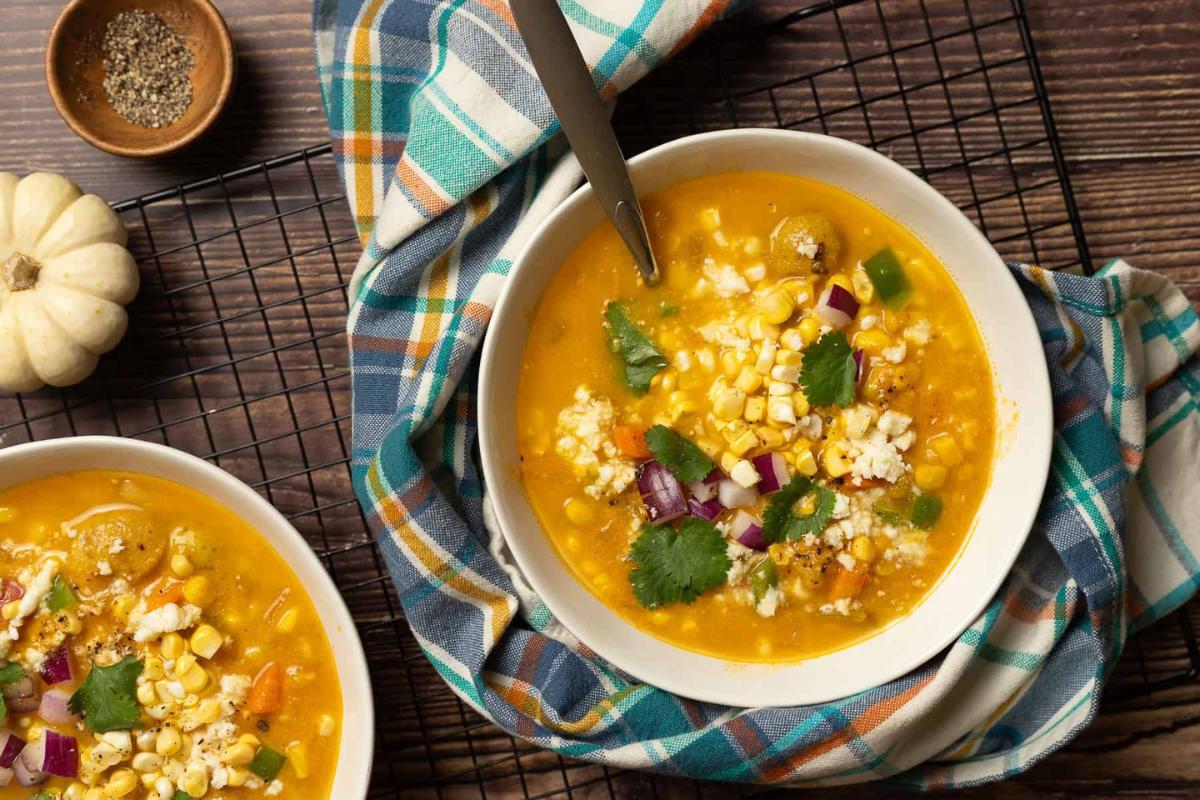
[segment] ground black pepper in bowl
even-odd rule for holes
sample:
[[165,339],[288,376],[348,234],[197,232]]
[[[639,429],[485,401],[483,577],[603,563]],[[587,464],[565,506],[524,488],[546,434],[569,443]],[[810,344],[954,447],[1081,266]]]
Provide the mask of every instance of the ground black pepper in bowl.
[[102,44],[105,72],[103,84],[107,99],[114,110],[130,123],[148,128],[158,128],[170,125],[182,117],[192,102],[192,86],[189,74],[195,64],[194,56],[181,36],[157,15],[141,10],[129,10],[118,14],[107,23]]

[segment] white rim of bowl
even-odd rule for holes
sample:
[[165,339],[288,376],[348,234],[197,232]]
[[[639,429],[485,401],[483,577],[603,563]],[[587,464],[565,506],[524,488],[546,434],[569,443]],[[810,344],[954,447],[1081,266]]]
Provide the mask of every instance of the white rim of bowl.
[[[353,783],[354,797],[366,797],[369,789],[374,743],[374,704],[369,671],[364,650],[352,617],[336,585],[311,547],[294,526],[270,503],[249,486],[223,469],[189,453],[165,445],[122,437],[95,435],[58,438],[13,445],[0,449],[0,466],[9,459],[61,450],[95,449],[107,453],[122,449],[143,451],[148,457],[177,461],[217,482],[230,493],[272,519],[280,531],[295,541],[296,557],[316,579],[322,596],[320,605],[313,589],[302,580],[293,560],[267,539],[268,544],[288,566],[320,613],[328,612],[345,632],[339,640],[348,651],[345,660],[351,674],[338,673],[344,719],[346,707],[354,707],[363,718],[353,730],[340,724],[342,737],[331,792],[338,789],[339,780]],[[158,477],[200,491],[184,481],[133,468],[128,470],[115,465],[110,467],[82,467],[78,469],[108,469]],[[10,482],[0,478],[0,489],[18,485],[29,480],[22,477]],[[323,622],[322,627],[338,664],[337,654],[333,647],[334,636]],[[364,747],[358,752],[352,752],[347,739],[352,736]],[[226,504],[209,497],[214,501],[242,519]],[[68,469],[50,474],[62,474],[73,470]]]
[[[857,158],[869,160],[900,183],[928,198],[941,212],[959,222],[965,234],[989,253],[992,264],[1020,300],[1020,287],[990,242],[956,205],[911,171],[872,149],[841,138],[814,133],[763,128],[746,128],[696,134],[667,142],[628,159],[636,190],[638,166],[701,142],[768,137],[780,139],[797,148],[808,142],[819,142],[821,146],[843,149]],[[1040,503],[1032,503],[1013,525],[1022,535],[1015,537],[1002,560],[1004,569],[998,569],[976,601],[964,605],[957,621],[923,653],[882,672],[878,683],[848,692],[816,693],[802,702],[808,704],[832,702],[892,681],[915,670],[945,650],[980,616],[1009,574],[1032,529]],[[497,299],[491,320],[503,319],[512,300],[513,279],[545,236],[593,192],[586,180],[532,231],[515,259]],[[519,538],[509,536],[509,505],[504,495],[489,493],[500,529],[522,575],[555,617],[574,633],[576,628],[567,621],[576,618],[575,610],[559,607],[525,564],[532,559]],[[490,415],[483,412],[490,399],[496,348],[493,335],[484,340],[479,379],[480,392],[479,439],[485,485],[506,468],[487,445],[493,437]],[[1049,375],[1043,358],[1030,365],[1031,379],[1045,388],[1045,426],[1038,440],[1043,451],[1034,455],[1039,468],[1031,477],[1043,488],[1049,476],[1053,431],[1053,406]],[[848,652],[874,639],[906,619],[929,600],[958,563],[975,533],[978,515],[952,563],[912,610],[866,637],[828,654]],[[747,707],[735,689],[719,688],[699,692],[677,685],[670,678],[650,684],[683,697],[735,707]],[[770,666],[784,668],[824,657],[824,653],[802,661],[742,662],[709,656],[682,648],[637,628],[605,605],[605,609],[631,630],[655,639],[676,652],[737,667]],[[1014,334],[1040,346],[1040,335],[1028,306],[1023,301],[1013,311]],[[637,665],[630,665],[622,655],[614,656],[609,644],[578,637],[603,660],[642,681]],[[576,248],[591,228],[577,239]],[[545,547],[555,548],[547,538]],[[518,476],[521,492],[525,488]]]

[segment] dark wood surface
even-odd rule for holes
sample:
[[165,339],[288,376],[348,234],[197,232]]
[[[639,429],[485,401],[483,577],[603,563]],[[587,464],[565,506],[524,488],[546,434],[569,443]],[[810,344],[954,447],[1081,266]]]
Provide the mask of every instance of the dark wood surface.
[[[176,337],[123,344],[102,385],[124,388],[117,365],[134,361],[167,376],[213,364],[215,373],[155,388],[153,407],[120,405],[121,433],[155,429],[164,420],[206,415],[205,427],[178,425],[171,442],[204,453],[224,453],[221,464],[250,481],[272,481],[272,500],[302,515],[316,504],[325,509],[298,522],[323,552],[366,553],[342,467],[317,471],[313,480],[291,481],[296,468],[338,462],[347,430],[344,340],[336,334],[345,305],[339,285],[356,255],[352,240],[302,257],[303,249],[350,236],[347,211],[338,201],[276,225],[246,230],[240,244],[290,268],[257,270],[258,286],[235,276],[244,257],[233,240],[195,248],[213,269],[231,273],[192,307],[188,290],[168,289],[194,266],[168,258],[157,263],[162,286],[145,297],[144,332]],[[1027,11],[1093,261],[1121,256],[1170,276],[1200,303],[1200,44],[1200,0],[1034,0]],[[42,78],[43,41],[60,4],[43,0],[0,0],[0,170],[56,169],[113,201],[328,140],[313,66],[308,0],[218,0],[239,47],[239,82],[229,109],[212,135],[178,156],[154,162],[129,162],[98,152],[71,135],[50,104]],[[968,793],[974,796],[1192,797],[1200,793],[1200,684],[1187,679],[1147,695],[1135,691],[1146,679],[1175,676],[1189,663],[1182,626],[1191,616],[1169,618],[1131,644],[1100,717],[1077,741],[1014,781]],[[628,774],[611,776],[520,747],[515,761],[510,741],[461,711],[417,656],[400,651],[405,669],[376,671],[377,691],[390,697],[387,774],[377,767],[376,796],[502,797],[575,788],[572,797],[696,795],[692,785]],[[692,85],[695,102],[683,108],[667,71],[647,82],[617,113],[623,140],[632,151],[696,127],[721,127],[729,107],[708,101],[847,57],[827,16],[745,52],[723,68],[728,85],[702,80]],[[1069,226],[1053,225],[1031,243],[1020,235],[1026,221],[1054,223],[1062,216],[1061,191],[1031,192],[1023,209],[1005,201],[969,213],[988,226],[1006,256],[1027,258],[1033,245],[1046,262],[1068,264],[1078,256]],[[919,154],[932,168],[989,148],[994,125],[963,125],[957,138],[934,130],[914,144],[901,135],[883,148],[907,163]],[[1036,146],[971,172],[982,195],[1011,178],[1026,187],[1054,174],[1048,148]],[[938,87],[909,96],[910,104],[872,107],[872,135],[882,140],[901,114],[910,114],[917,125],[945,111]],[[388,620],[391,610],[368,562],[349,566],[350,580],[371,582],[371,597],[351,601],[357,618]],[[1002,115],[1010,142],[1041,135],[1039,109],[1026,103]],[[842,19],[853,47],[879,47],[881,32],[857,6]],[[780,115],[804,119],[812,103],[806,86],[781,88],[776,99]],[[51,424],[58,396],[31,398],[20,413],[45,413],[46,421],[23,429],[22,437],[60,434]],[[818,80],[821,101],[854,103],[853,88],[840,72]],[[910,86],[930,68],[930,53],[921,49],[899,56],[895,65]],[[305,347],[256,358],[275,331],[318,338]],[[965,15],[958,0],[929,0],[934,25],[960,25]],[[1029,77],[998,70],[993,90],[999,99],[1022,92]],[[285,208],[307,202],[304,175],[275,187]],[[864,139],[860,114],[826,119],[832,132]],[[177,205],[151,226],[191,241]],[[314,382],[314,391],[282,404],[275,376],[285,369],[289,386]],[[336,193],[336,177],[327,158],[314,166],[322,197]],[[740,122],[770,121],[754,96],[736,104]],[[937,176],[933,182],[963,206],[972,200],[961,182]],[[773,2],[756,6],[750,18],[767,21],[798,5]],[[862,789],[819,792],[821,796],[889,797],[891,791]],[[218,372],[223,359],[241,359],[240,387]],[[285,297],[310,294],[300,315],[298,303],[262,310],[272,296]],[[100,429],[106,422],[83,408],[74,415],[81,429]],[[944,72],[953,72],[964,55],[948,45],[941,53]],[[975,13],[1003,13],[1007,2],[972,2]],[[271,200],[259,189],[255,209],[238,212],[271,215]],[[895,30],[912,21],[916,3],[904,1]],[[251,411],[238,406],[239,394],[267,397]],[[1010,54],[1012,41],[993,41],[984,33],[983,46]],[[702,75],[706,50],[697,50],[688,74]],[[304,427],[299,450],[286,446],[288,431]],[[432,758],[442,791],[425,788]],[[417,724],[443,732],[434,742],[420,736]],[[149,304],[177,304],[165,321]],[[887,79],[862,66],[863,84]],[[727,796],[732,791],[708,785],[701,794]],[[474,767],[495,758],[479,783]],[[15,409],[0,403],[0,427]],[[134,244],[148,252],[151,244],[139,233]],[[249,440],[265,463],[243,450]],[[221,326],[204,326],[215,315],[226,321]],[[820,131],[819,120],[798,126]]]

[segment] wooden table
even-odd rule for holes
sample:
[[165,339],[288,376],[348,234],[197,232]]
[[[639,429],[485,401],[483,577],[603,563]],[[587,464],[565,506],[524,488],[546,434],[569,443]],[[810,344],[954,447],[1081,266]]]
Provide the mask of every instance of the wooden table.
[[[1200,119],[1200,4],[1195,0],[1055,0],[1037,0],[1027,9],[1087,239],[1096,264],[1120,255],[1171,277],[1200,305],[1200,134],[1195,123]],[[184,154],[154,162],[128,162],[98,152],[74,137],[56,115],[45,92],[41,63],[45,36],[61,4],[44,0],[1,0],[0,35],[0,170],[25,171],[48,169],[67,173],[89,190],[114,200],[201,177],[328,139],[314,72],[310,33],[310,0],[218,0],[240,49],[240,80],[231,106],[215,132]],[[1077,741],[1017,779],[967,795],[1021,797],[1035,795],[1193,797],[1200,791],[1200,684],[1186,680],[1143,697],[1114,692],[1097,721]],[[1155,674],[1172,674],[1188,664],[1180,618],[1171,618],[1142,636],[1123,664],[1118,687],[1138,686],[1142,667]],[[614,783],[618,795],[677,794],[686,789],[679,783],[624,775]],[[781,51],[746,69],[762,75],[782,74],[814,53],[801,47]],[[624,110],[618,116],[626,144],[644,145],[635,112]],[[764,21],[781,15],[790,4],[762,3],[751,14]],[[888,797],[887,791],[859,789],[818,794]],[[952,1],[930,0],[930,8],[960,13]],[[1052,253],[1071,252],[1066,233]],[[703,794],[728,794],[711,786]],[[1046,166],[1020,163],[1022,170]],[[493,786],[489,798],[505,794]],[[643,96],[655,97],[652,83]]]

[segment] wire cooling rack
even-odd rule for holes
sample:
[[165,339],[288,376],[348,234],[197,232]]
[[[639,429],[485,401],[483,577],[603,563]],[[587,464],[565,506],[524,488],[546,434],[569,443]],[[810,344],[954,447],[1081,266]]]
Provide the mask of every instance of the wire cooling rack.
[[[378,708],[378,734],[371,798],[631,797],[741,795],[745,789],[610,770],[548,753],[512,739],[461,704],[430,668],[409,632],[349,484],[350,390],[345,322],[347,279],[360,248],[328,144],[117,204],[142,271],[144,288],[132,308],[130,334],[91,380],[69,390],[0,397],[0,445],[73,434],[109,434],[160,441],[208,458],[257,488],[293,522],[317,551],[349,604],[367,649]],[[616,121],[627,154],[687,133],[749,124],[829,132],[872,146],[913,169],[958,204],[1008,257],[1088,271],[1091,264],[1022,5],[1009,0],[833,0],[797,9],[759,5],[714,30],[621,99]],[[1161,689],[1189,682],[1200,667],[1191,609],[1134,640],[1109,692],[1116,703],[1153,704]]]

